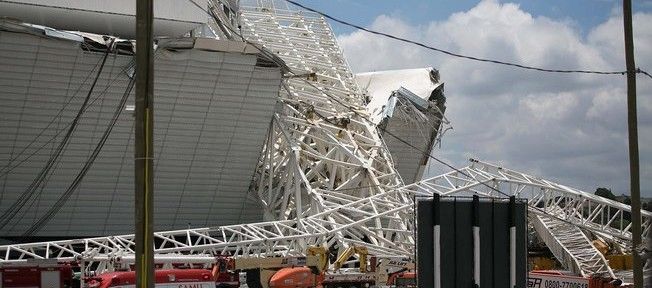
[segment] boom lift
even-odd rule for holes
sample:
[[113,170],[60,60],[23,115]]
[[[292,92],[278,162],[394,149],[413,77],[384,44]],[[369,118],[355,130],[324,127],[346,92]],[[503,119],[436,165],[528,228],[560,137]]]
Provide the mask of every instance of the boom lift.
[[[291,287],[315,287],[318,283],[317,275],[321,274],[322,270],[320,265],[321,261],[318,256],[294,257],[289,256],[287,257],[274,257],[260,258],[256,257],[230,258],[226,257],[218,258],[217,263],[214,269],[214,274],[219,275],[230,274],[236,272],[245,272],[247,280],[248,287],[253,288],[284,287],[269,284],[292,282]],[[226,283],[216,283],[217,287],[239,287],[229,285]],[[295,269],[297,273],[287,273],[288,269]]]
[[[414,263],[410,259],[402,258],[380,258],[373,256],[368,258],[368,250],[364,246],[351,246],[344,250],[332,265],[332,269],[328,272],[328,249],[318,246],[310,247],[306,250],[307,257],[317,257],[321,273],[317,275],[309,275],[306,267],[290,267],[279,270],[270,280],[270,288],[296,288],[321,287],[325,288],[336,287],[366,287],[386,285],[396,287],[415,287]],[[358,271],[343,271],[342,266],[356,253],[360,266]],[[369,258],[371,265],[366,261]]]
[[363,273],[367,272],[367,258],[368,252],[367,248],[360,246],[351,246],[346,249],[342,253],[333,264],[334,271],[338,271],[343,265],[354,253],[358,255],[359,259],[360,267],[360,272]]
[[[368,287],[376,284],[376,275],[367,270],[367,261],[368,251],[366,247],[358,246],[350,246],[343,251],[332,265],[333,269],[333,273],[324,273],[322,283],[323,288],[348,287]],[[359,259],[359,272],[347,271],[345,274],[340,271],[341,267],[355,254],[357,254]]]
[[378,259],[373,256],[371,260],[373,266],[374,261],[378,263],[375,269],[376,273],[376,283],[385,283],[390,286],[397,287],[416,287],[416,265],[410,258],[382,258]]
[[326,248],[319,246],[312,246],[307,248],[306,254],[309,256],[317,256],[319,259],[319,267],[320,267],[322,271],[326,271],[328,268],[328,251]]
[[[333,264],[333,271],[329,272],[324,269],[321,282],[324,288],[333,287],[362,287],[383,285],[387,285],[397,287],[415,287],[415,265],[413,261],[407,258],[387,257],[368,257],[368,248],[361,246],[351,246],[344,250]],[[359,272],[350,271],[344,272],[339,272],[343,265],[355,254],[358,254],[359,268]],[[307,253],[310,255],[318,255],[326,268],[328,264],[327,251],[324,247],[309,247]],[[367,258],[370,258],[371,265],[368,265]]]

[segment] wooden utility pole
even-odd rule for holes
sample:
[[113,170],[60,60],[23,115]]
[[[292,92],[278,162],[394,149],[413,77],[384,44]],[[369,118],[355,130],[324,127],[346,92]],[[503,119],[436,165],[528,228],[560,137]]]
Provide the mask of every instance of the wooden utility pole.
[[153,0],[136,0],[136,59],[135,132],[135,225],[136,231],[135,235],[136,249],[135,259],[136,263],[136,288],[154,288],[153,243],[153,135],[153,35],[152,31],[153,21]]
[[[630,170],[631,215],[632,223],[632,244],[634,248],[640,247],[641,241],[641,213],[639,167],[639,156],[638,143],[637,120],[636,89],[636,68],[634,58],[631,0],[623,0],[624,39],[625,43],[625,52],[627,75],[627,97],[628,119],[629,150]],[[633,271],[635,288],[643,288],[643,283],[642,262],[640,256],[635,252],[633,252]]]

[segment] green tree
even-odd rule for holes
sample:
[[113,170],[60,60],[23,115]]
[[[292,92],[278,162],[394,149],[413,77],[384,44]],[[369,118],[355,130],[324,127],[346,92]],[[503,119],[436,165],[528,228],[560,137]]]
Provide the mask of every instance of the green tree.
[[611,200],[616,200],[616,198],[615,196],[610,189],[601,187],[599,188],[597,188],[594,194]]
[[625,197],[622,202],[622,203],[627,205],[631,205],[631,201],[630,197]]
[[643,209],[648,210],[646,211],[651,211],[652,213],[652,200],[648,201],[650,202],[644,203],[643,204]]

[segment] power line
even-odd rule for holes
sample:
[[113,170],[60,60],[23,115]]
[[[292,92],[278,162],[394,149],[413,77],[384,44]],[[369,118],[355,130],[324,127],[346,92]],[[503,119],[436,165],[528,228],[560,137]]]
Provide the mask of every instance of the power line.
[[135,84],[135,77],[132,77],[129,82],[115,110],[112,118],[96,146],[73,181],[62,195],[57,200],[54,205],[50,207],[48,211],[39,218],[39,220],[26,230],[22,236],[25,237],[31,236],[38,231],[62,208],[79,185],[94,163],[94,162],[101,151],[121,114],[128,98]]
[[[437,158],[404,140],[383,128],[377,127],[379,129],[403,143],[427,156],[444,165],[467,177],[472,178],[471,176],[449,164],[444,161]],[[322,90],[317,87],[309,81],[307,79],[299,78],[331,99],[371,123],[374,123],[370,119],[356,111],[346,103],[344,103],[338,99]],[[205,12],[210,16],[216,18],[211,13],[192,0],[187,0],[199,9]],[[314,111],[316,115],[333,125],[337,126],[337,124],[332,122],[328,119],[316,111]],[[228,29],[232,32],[243,39],[243,41],[253,45],[250,41],[246,40],[242,35],[228,27]],[[266,54],[269,53],[256,45],[253,47],[260,52]],[[510,196],[505,193],[490,186],[488,186],[499,193],[508,197]],[[302,7],[301,5],[289,0],[284,0]],[[321,13],[305,7],[303,7],[320,15]],[[275,58],[270,57],[269,61],[275,61]],[[289,70],[290,74],[296,75],[293,71]],[[223,25],[226,27],[229,25]]]
[[[508,66],[529,70],[551,73],[564,73],[569,74],[573,73],[588,74],[611,75],[626,75],[627,70],[619,71],[577,70],[557,69],[550,69],[503,61],[465,55],[438,48],[419,42],[403,38],[390,34],[369,29],[337,18],[325,13],[298,3],[292,0],[283,0],[287,2],[304,9],[318,14],[326,18],[341,24],[348,26],[370,33],[390,38],[399,41],[411,44],[430,50],[438,52],[451,56],[469,60]],[[245,42],[251,45],[265,56],[271,61],[283,67],[288,67],[284,63],[280,63],[273,54],[259,47],[255,43],[245,39],[243,35],[234,30],[228,25],[221,25],[231,32],[238,36]],[[218,21],[217,17],[207,10],[193,0],[188,1],[211,17]],[[652,79],[652,75],[641,68],[636,68],[635,73],[643,74]]]
[[[73,124],[73,121],[68,123],[52,136],[28,155],[10,167],[11,162],[6,165],[0,171],[0,177],[8,174],[21,165],[29,160],[43,149],[50,144]],[[131,64],[129,64],[119,73],[108,83],[106,88],[91,101],[84,108],[82,112],[83,113],[96,103],[100,99],[108,92],[110,87],[118,80],[120,75],[131,67]],[[28,147],[34,144],[43,133],[46,129],[45,128],[15,157],[12,159],[16,160],[25,153]],[[49,127],[52,124],[48,124]],[[54,118],[51,123],[55,120]]]
[[[367,29],[332,17],[328,15],[302,5],[290,0],[284,0],[290,3],[321,15],[334,21],[360,29],[368,32],[385,36],[401,41],[410,43],[453,56],[477,61],[493,63],[544,72],[567,73],[602,74],[619,74],[623,75],[628,71],[602,71],[580,70],[566,70],[546,69],[518,64],[487,59],[478,58],[454,53],[440,49],[428,46],[424,44],[383,33]],[[413,149],[462,175],[471,179],[475,179],[472,176],[448,163],[413,145],[407,141],[381,127],[376,127],[379,129]],[[299,78],[331,99],[369,122],[373,123],[371,120],[357,111],[348,104],[343,102],[316,86],[306,79]],[[270,57],[269,52],[259,47],[254,43],[244,38],[243,36],[226,25],[223,26],[238,36],[245,42],[251,45],[265,56],[269,58],[268,60],[278,63],[275,57]],[[541,209],[528,203],[528,207],[568,224],[575,225],[575,224],[556,215],[552,215]],[[509,197],[511,196],[482,181],[478,181],[478,183],[504,196]],[[215,16],[192,0],[188,0],[195,6],[217,20]],[[314,113],[332,125],[339,126],[338,124],[333,122],[316,111]],[[652,77],[646,72],[638,68],[635,73],[642,73]],[[358,187],[357,188],[366,188],[379,187],[377,184],[372,186]],[[298,75],[289,69],[288,72],[296,76]],[[278,65],[282,67],[288,67],[283,63]],[[345,190],[353,190],[354,188]],[[307,119],[305,115],[302,116]]]
[[[474,61],[490,63],[514,67],[529,70],[552,73],[574,73],[589,74],[612,75],[625,75],[628,70],[620,71],[609,71],[587,70],[577,69],[579,70],[567,69],[550,69],[503,61],[466,55],[457,53],[427,45],[424,43],[400,37],[390,34],[366,28],[335,17],[304,5],[292,0],[283,0],[306,10],[313,12],[338,23],[364,31],[373,34],[385,37],[399,41],[411,44],[430,50],[438,52],[455,57]],[[640,69],[636,69],[636,73],[642,73],[652,78],[648,73]]]
[[647,72],[639,68],[637,68],[636,73],[644,74],[645,75],[651,79],[652,79],[652,75],[651,75]]
[[[52,124],[54,124],[59,117],[77,95],[81,88],[85,85],[87,80],[92,76],[94,71],[95,71],[102,61],[102,58],[100,58],[95,65],[89,72],[80,84],[72,95],[64,104],[58,111],[56,115],[49,122],[36,136],[33,140],[22,148],[22,149],[15,157],[12,155],[7,164],[1,169],[2,173],[0,176],[3,176],[13,169],[13,168],[6,172],[2,172],[14,163],[13,162],[22,156],[24,152],[36,142],[48,129]],[[70,125],[68,125],[59,131],[55,136],[55,138],[63,131]],[[52,138],[47,141],[46,145],[50,143],[53,138]],[[42,146],[38,148],[42,148]],[[38,149],[39,151],[42,149]]]
[[0,217],[0,229],[4,228],[15,216],[29,200],[33,196],[35,192],[45,179],[50,172],[54,164],[58,161],[60,156],[67,146],[72,135],[75,130],[80,119],[85,110],[96,85],[102,72],[114,41],[113,38],[108,46],[107,50],[104,55],[101,64],[86,96],[75,117],[63,138],[55,150],[54,154],[50,157],[44,166],[24,192],[20,196]]

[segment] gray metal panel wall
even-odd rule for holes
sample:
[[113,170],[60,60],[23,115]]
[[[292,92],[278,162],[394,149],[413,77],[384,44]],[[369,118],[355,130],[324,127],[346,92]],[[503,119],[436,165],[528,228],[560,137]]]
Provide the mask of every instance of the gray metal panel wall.
[[[262,220],[262,212],[255,200],[248,200],[246,196],[271,119],[279,89],[281,74],[279,68],[256,67],[256,55],[190,50],[157,51],[155,69],[155,213],[157,230],[231,224]],[[26,189],[45,164],[62,138],[87,93],[103,54],[81,51],[79,43],[24,34],[0,31],[0,169],[0,213],[5,212]],[[106,143],[91,169],[68,202],[36,236],[54,236],[69,237],[131,233],[133,229],[133,111],[123,111]],[[67,147],[43,185],[3,231],[0,236],[20,236],[54,203],[70,184],[102,135],[129,80],[124,70],[132,60],[131,56],[110,54],[91,98],[91,104],[83,115]],[[133,106],[133,94],[126,103]]]
[[[469,198],[443,198],[440,204],[441,226],[441,262],[442,288],[466,288],[473,287],[473,243],[472,226],[473,212],[472,203]],[[500,288],[509,287],[509,200],[500,200],[482,199],[479,207],[480,221],[481,277],[480,287],[491,287]],[[419,287],[434,287],[433,278],[434,273],[433,220],[433,214],[432,199],[420,199],[417,204],[418,223],[417,236],[417,252],[418,281]],[[517,288],[524,288],[527,280],[527,238],[526,229],[527,207],[525,202],[517,201],[516,209],[517,259]]]
[[[425,111],[418,111],[414,105],[405,99],[401,99],[397,104],[392,117],[385,120],[387,122],[381,123],[387,131],[412,145],[418,149],[413,148],[382,131],[383,139],[387,145],[392,157],[394,165],[405,183],[412,183],[421,180],[424,173],[423,169],[429,161],[429,155],[424,155],[423,151],[429,153],[433,150],[434,140],[440,128],[441,120],[442,115],[432,108]],[[425,120],[421,115],[426,116]]]

